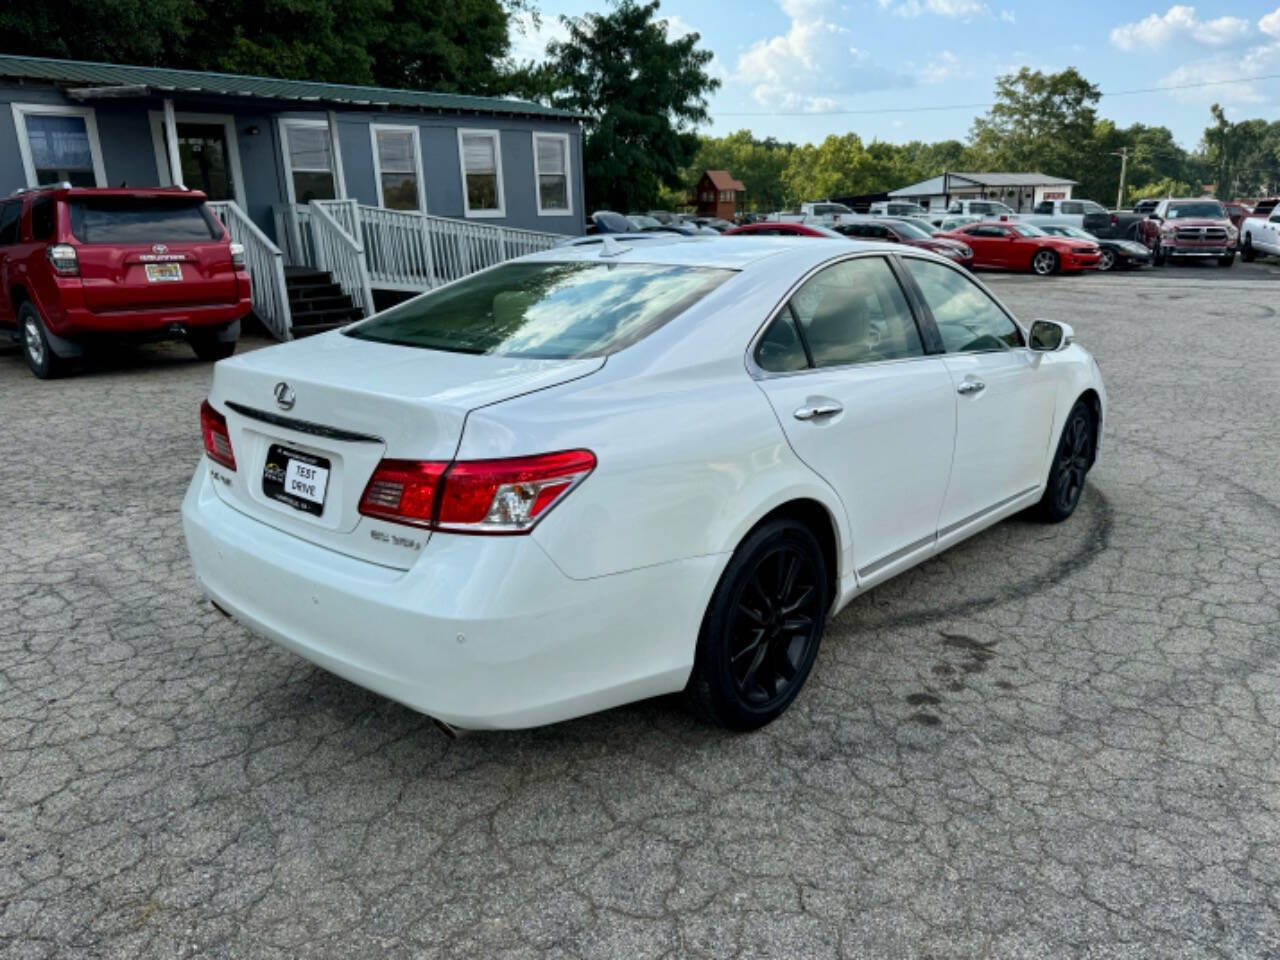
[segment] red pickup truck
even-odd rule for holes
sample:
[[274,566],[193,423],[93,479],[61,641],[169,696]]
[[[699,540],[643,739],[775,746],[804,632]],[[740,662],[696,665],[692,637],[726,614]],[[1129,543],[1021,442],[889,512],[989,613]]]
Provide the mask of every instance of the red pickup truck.
[[186,339],[200,359],[216,360],[234,353],[241,320],[251,309],[251,294],[242,245],[233,242],[201,192],[180,189],[103,189],[60,186],[24,191],[0,201],[0,328],[19,341],[31,372],[44,379],[58,375],[95,340]]
[[1137,240],[1151,250],[1155,265],[1162,265],[1166,259],[1187,257],[1216,259],[1221,267],[1233,266],[1239,234],[1221,203],[1213,198],[1162,199],[1147,218],[1139,223]]

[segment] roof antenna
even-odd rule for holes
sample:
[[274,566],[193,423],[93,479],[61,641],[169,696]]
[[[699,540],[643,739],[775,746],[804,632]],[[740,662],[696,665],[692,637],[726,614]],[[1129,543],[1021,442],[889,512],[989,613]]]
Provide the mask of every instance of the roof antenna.
[[627,248],[609,235],[604,234],[601,241],[602,247],[599,257],[617,257],[627,252]]

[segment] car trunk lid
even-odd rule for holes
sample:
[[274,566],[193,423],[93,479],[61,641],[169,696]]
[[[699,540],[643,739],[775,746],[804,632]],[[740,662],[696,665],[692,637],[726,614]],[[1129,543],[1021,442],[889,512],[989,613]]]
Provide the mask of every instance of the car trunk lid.
[[[363,517],[359,511],[360,497],[382,458],[424,461],[450,461],[458,448],[467,414],[472,410],[590,374],[604,365],[604,358],[550,360],[443,352],[356,339],[337,332],[242,355],[216,365],[210,401],[225,416],[236,463],[235,472],[211,464],[219,496],[242,512],[309,541],[353,556],[406,569],[429,538],[426,530]],[[316,490],[300,489],[295,497],[285,482],[301,475],[304,482],[319,479]]]
[[237,279],[223,228],[199,196],[176,194],[171,196],[147,195],[70,196],[68,200],[72,233],[75,239],[85,304],[92,311],[104,313],[233,303],[238,299]]

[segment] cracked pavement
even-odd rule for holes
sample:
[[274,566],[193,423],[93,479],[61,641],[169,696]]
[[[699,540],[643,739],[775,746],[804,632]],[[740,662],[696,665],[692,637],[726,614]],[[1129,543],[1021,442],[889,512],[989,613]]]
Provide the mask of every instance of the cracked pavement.
[[446,739],[422,716],[340,680],[252,635],[201,601],[187,563],[177,508],[200,450],[197,409],[210,375],[181,345],[127,350],[64,382],[36,382],[14,354],[0,356],[0,489],[0,952],[4,957],[406,957],[697,958],[1280,957],[1280,364],[1273,349],[1278,284],[1181,269],[1176,287],[1157,274],[1002,280],[992,286],[1021,316],[1065,318],[1100,359],[1111,403],[1103,454],[1075,518],[1053,528],[1014,518],[858,599],[832,623],[809,686],[786,716],[756,735],[733,735],[695,724],[674,698],[652,701],[544,729]]

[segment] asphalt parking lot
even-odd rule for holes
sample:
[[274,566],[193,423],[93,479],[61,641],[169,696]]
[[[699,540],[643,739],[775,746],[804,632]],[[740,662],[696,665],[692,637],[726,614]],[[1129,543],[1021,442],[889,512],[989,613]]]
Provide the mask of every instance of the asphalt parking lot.
[[673,700],[652,701],[540,730],[445,739],[425,718],[344,682],[253,636],[200,601],[186,559],[177,507],[200,450],[197,410],[210,374],[180,346],[124,351],[65,382],[36,382],[16,354],[0,355],[0,518],[0,954],[13,957],[788,957],[1280,957],[1280,369],[1275,265],[1239,265],[1075,278],[1000,278],[992,286],[1021,316],[1066,319],[1098,357],[1111,395],[1103,455],[1075,518],[1054,528],[1015,518],[857,600],[832,624],[810,684],[788,715],[756,735],[732,735],[695,724]]

